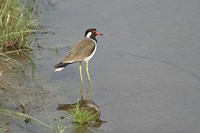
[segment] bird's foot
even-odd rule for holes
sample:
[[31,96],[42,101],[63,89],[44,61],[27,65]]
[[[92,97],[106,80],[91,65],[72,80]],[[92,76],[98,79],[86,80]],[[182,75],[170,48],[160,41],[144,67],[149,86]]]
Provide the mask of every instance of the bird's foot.
[[90,83],[95,81],[89,80],[87,81]]

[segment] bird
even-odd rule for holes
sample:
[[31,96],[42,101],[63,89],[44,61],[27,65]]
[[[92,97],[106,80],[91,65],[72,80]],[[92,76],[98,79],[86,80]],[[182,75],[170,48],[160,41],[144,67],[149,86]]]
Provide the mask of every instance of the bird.
[[56,71],[54,72],[63,70],[66,66],[74,63],[79,62],[79,69],[80,75],[80,79],[83,83],[82,70],[82,63],[83,61],[86,65],[85,68],[88,80],[90,82],[91,80],[89,72],[89,68],[88,67],[90,59],[93,57],[96,51],[97,45],[97,41],[96,36],[101,35],[101,36],[104,35],[100,32],[99,32],[94,28],[90,28],[85,31],[85,35],[84,38],[77,42],[69,52],[67,56],[64,59],[64,60],[54,66],[55,70]]

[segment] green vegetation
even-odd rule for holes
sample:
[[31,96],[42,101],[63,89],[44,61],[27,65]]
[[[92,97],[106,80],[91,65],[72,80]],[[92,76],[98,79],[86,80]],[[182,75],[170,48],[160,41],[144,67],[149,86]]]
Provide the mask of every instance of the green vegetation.
[[34,18],[35,9],[32,5],[30,0],[22,1],[24,0],[0,0],[0,53],[10,53],[15,52],[19,53],[31,49],[31,35],[37,30],[35,30],[38,25],[38,21]]
[[[49,124],[47,124],[36,118],[32,116],[18,112],[12,111],[13,110],[4,109],[0,108],[0,114],[2,114],[15,118],[23,120],[25,123],[34,122],[38,124],[48,128],[52,133],[63,133],[65,131],[66,127],[61,124],[57,124],[56,126],[52,125],[52,124],[50,121],[51,125]],[[0,133],[4,133],[7,129],[7,127],[3,125],[1,126],[0,124]]]
[[78,102],[73,108],[72,106],[72,110],[69,112],[71,116],[72,121],[77,124],[82,125],[86,125],[91,123],[95,121],[96,121],[97,117],[98,119],[99,113],[100,112],[95,112],[90,110],[92,109],[89,107],[81,107],[81,102]]
[[[13,118],[19,119],[25,122],[26,123],[33,122],[39,125],[46,127],[52,133],[63,133],[67,131],[67,129],[70,130],[70,129],[75,131],[89,131],[93,129],[92,126],[96,121],[99,117],[99,112],[93,111],[92,111],[90,107],[84,107],[79,103],[81,102],[77,102],[74,106],[71,106],[69,113],[71,117],[70,118],[71,120],[74,124],[73,128],[72,126],[71,128],[66,126],[61,123],[53,123],[49,117],[49,123],[51,124],[48,124],[34,117],[27,114],[22,113],[17,111],[14,111],[6,109],[0,108],[0,116],[1,114],[9,116]],[[10,127],[8,127],[5,122],[5,125],[0,126],[0,133],[5,131]],[[47,111],[47,115],[48,117],[48,113]]]
[[62,125],[63,124],[57,124],[55,128],[52,128],[52,133],[64,133],[65,132],[67,127]]
[[11,110],[5,109],[0,108],[0,114],[4,114],[12,117],[24,120],[26,122],[33,121],[37,123],[46,127],[51,128],[51,126],[47,124],[46,124],[38,119],[33,117],[26,114],[20,113],[21,112],[16,112]]
[[5,133],[8,129],[7,130],[7,125],[3,125],[1,126],[0,124],[0,133]]
[[[0,63],[0,78],[4,75],[6,71],[13,62],[17,62],[17,66],[22,64],[21,63],[14,59],[16,54],[20,54],[23,59],[27,59],[31,61],[33,68],[35,68],[33,60],[29,54],[29,51],[33,49],[32,48],[31,46],[33,43],[34,38],[33,34],[38,31],[37,29],[39,25],[38,23],[38,19],[36,17],[37,11],[35,3],[37,4],[37,0],[0,0],[0,58],[1,56]],[[60,123],[53,125],[51,121],[50,120],[50,124],[48,124],[34,117],[24,113],[25,112],[22,113],[18,111],[14,111],[7,109],[0,108],[0,115],[4,115],[24,121],[26,123],[33,122],[44,127],[45,127],[53,133],[63,133],[67,127]],[[9,124],[3,121],[1,121],[0,126],[0,133],[4,133],[8,131],[9,129]],[[7,83],[5,86],[6,81],[0,79],[0,88],[2,83],[2,87],[7,87]],[[22,105],[24,105],[26,101],[22,101]],[[10,54],[13,53],[15,54]]]

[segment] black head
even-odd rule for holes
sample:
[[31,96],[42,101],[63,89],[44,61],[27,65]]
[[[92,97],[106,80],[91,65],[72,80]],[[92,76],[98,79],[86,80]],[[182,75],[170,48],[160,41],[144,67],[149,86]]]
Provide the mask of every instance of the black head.
[[87,37],[95,40],[96,41],[97,41],[96,38],[97,35],[104,35],[102,33],[98,32],[97,31],[95,28],[89,28],[91,29],[87,29],[85,33],[85,37]]

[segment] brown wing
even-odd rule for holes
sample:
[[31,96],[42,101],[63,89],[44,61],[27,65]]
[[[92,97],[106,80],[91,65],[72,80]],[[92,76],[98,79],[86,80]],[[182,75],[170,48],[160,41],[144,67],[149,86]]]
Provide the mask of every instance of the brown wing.
[[84,60],[86,58],[92,54],[95,48],[95,42],[92,40],[88,38],[85,38],[83,39],[76,44],[71,50],[67,57],[63,60],[63,63],[71,63]]

